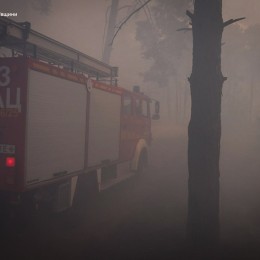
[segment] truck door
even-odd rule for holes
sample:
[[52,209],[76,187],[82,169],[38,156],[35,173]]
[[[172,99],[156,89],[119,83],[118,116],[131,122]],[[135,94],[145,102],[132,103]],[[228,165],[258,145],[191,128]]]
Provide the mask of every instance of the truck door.
[[151,124],[150,115],[149,102],[148,100],[143,98],[135,97],[134,100],[134,130],[137,142],[140,139],[145,139],[149,144],[151,140]]
[[131,159],[133,151],[133,100],[131,95],[125,92],[122,96],[121,117],[121,138],[120,145],[120,160],[124,161],[129,160]]

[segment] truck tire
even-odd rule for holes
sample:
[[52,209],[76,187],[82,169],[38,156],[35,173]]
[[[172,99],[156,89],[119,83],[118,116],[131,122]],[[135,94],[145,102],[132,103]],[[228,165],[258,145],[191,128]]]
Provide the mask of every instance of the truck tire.
[[97,172],[93,170],[93,172],[81,174],[78,180],[74,198],[73,203],[73,207],[77,209],[83,209],[97,196],[98,192]]
[[147,167],[148,163],[148,158],[147,151],[144,149],[143,149],[140,155],[140,157],[138,163],[137,174],[139,175],[144,173],[144,169]]

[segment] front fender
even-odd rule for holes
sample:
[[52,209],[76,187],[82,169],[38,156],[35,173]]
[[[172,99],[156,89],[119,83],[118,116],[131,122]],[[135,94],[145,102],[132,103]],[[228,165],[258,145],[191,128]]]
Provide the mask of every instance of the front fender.
[[145,139],[140,139],[137,144],[135,150],[134,156],[131,162],[131,170],[133,171],[137,171],[138,169],[138,165],[140,157],[141,154],[143,150],[149,151],[148,150],[148,144]]

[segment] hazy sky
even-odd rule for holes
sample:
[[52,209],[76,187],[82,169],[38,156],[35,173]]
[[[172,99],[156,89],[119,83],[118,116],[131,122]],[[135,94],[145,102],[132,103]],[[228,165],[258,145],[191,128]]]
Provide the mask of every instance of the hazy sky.
[[246,20],[242,23],[251,25],[252,24],[259,23],[260,21],[259,13],[260,7],[260,1],[258,0],[223,0],[223,16],[225,20],[227,20],[233,18],[233,19],[241,17],[246,17]]
[[[8,2],[4,2],[2,6],[6,6],[5,10],[18,13],[17,20],[22,21],[27,20],[31,22],[33,29],[85,53],[98,59],[101,59],[103,44],[104,29],[106,22],[106,12],[110,4],[110,0],[77,0],[73,1],[53,0],[50,14],[47,16],[29,8],[23,8],[20,2],[17,6],[17,1],[9,0]],[[135,19],[131,19],[120,32],[113,45],[113,51],[111,59],[111,65],[119,67],[119,84],[130,87],[141,82],[142,78],[139,76],[139,72],[146,70],[145,65],[147,63],[140,58],[140,47],[139,43],[135,41]],[[126,15],[126,10],[119,11],[119,23]],[[123,6],[130,1],[125,0],[120,0],[120,6]]]
[[[32,28],[57,40],[98,59],[101,59],[103,44],[104,27],[106,22],[106,13],[107,9],[110,4],[111,0],[76,0],[72,1],[56,0],[52,0],[51,13],[47,16],[29,8],[23,7],[24,0],[19,1],[15,0],[5,1],[1,0],[2,11],[18,12],[17,20],[22,21],[27,20],[32,23]],[[135,41],[135,23],[137,19],[145,18],[144,12],[140,11],[138,16],[133,17],[121,30],[114,42],[113,47],[113,51],[111,59],[111,65],[119,67],[119,83],[129,88],[133,85],[142,83],[142,77],[138,74],[148,69],[149,64],[141,58],[139,42]],[[259,15],[260,5],[260,0],[223,0],[223,14],[224,20],[246,16],[247,20],[242,22],[243,25],[253,24],[260,21]],[[120,6],[136,2],[133,0],[120,0]],[[125,9],[119,12],[119,21],[123,19],[127,14]]]

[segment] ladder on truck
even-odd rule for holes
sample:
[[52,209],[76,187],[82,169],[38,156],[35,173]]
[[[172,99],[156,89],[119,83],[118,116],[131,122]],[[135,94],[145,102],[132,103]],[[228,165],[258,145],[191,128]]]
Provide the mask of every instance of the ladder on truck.
[[44,35],[31,29],[30,23],[28,22],[19,23],[4,17],[0,17],[0,47],[4,47],[12,51],[12,56],[21,55],[35,58],[70,70],[74,72],[87,74],[90,77],[94,77],[98,80],[110,81],[111,84],[116,84],[116,79],[118,72],[118,68],[109,65],[87,55],[70,47]]

